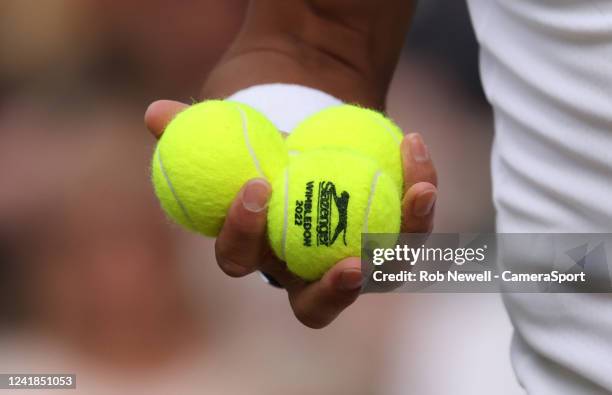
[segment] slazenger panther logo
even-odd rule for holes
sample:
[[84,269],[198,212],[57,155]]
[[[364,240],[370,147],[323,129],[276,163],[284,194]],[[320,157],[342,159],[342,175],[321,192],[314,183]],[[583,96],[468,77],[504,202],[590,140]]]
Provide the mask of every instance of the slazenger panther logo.
[[[340,234],[342,234],[342,242],[346,245],[347,215],[349,199],[349,192],[343,191],[338,195],[334,183],[330,181],[323,181],[319,183],[317,227],[317,245],[331,246],[337,240]],[[338,221],[334,228],[332,222],[334,205],[338,213]]]
[[[348,216],[349,192],[343,191],[338,195],[334,182],[328,181],[322,181],[318,183],[318,190],[315,203],[317,211],[315,233],[316,231],[316,245],[331,246],[342,235],[342,242],[347,245],[346,238],[346,234],[348,223]],[[296,200],[294,216],[294,224],[303,228],[303,245],[310,248],[313,244],[312,237],[313,220],[312,216],[314,191],[315,187],[314,181],[310,181],[305,184],[304,200]],[[333,223],[337,216],[337,224]]]

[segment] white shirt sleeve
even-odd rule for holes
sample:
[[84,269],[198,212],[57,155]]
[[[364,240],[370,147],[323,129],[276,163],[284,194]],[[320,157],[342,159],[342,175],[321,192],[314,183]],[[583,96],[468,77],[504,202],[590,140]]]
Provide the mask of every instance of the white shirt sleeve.
[[342,101],[332,95],[316,89],[299,85],[279,83],[257,85],[238,91],[226,99],[240,102],[249,105],[258,110],[268,117],[275,125],[280,130],[284,132],[291,132],[297,124],[305,118],[328,107],[342,104]]

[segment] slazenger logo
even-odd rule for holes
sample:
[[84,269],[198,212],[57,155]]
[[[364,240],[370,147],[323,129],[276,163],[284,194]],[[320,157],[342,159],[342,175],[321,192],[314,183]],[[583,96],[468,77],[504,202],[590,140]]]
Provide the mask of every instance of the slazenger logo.
[[[316,231],[316,245],[332,246],[342,234],[342,242],[347,246],[346,235],[348,214],[349,194],[347,191],[343,191],[338,195],[334,182],[329,181],[322,181],[318,183],[318,190],[316,202],[317,211],[315,233]],[[303,228],[303,245],[309,247],[313,245],[312,236],[313,220],[312,215],[314,191],[314,181],[310,181],[305,184],[304,200],[296,200],[294,224]],[[336,224],[332,223],[337,219]]]
[[[349,199],[349,193],[343,190],[338,197],[335,186],[332,181],[323,181],[319,183],[319,202],[317,222],[317,245],[321,245],[330,246],[335,242],[341,233],[343,242],[346,246],[347,215]],[[333,207],[332,203],[334,203],[338,214],[338,221],[332,234],[333,223],[332,225],[332,213]]]

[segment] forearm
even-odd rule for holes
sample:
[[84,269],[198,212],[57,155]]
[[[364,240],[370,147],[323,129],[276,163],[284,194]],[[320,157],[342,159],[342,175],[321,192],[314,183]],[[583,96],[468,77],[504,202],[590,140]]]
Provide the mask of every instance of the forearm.
[[225,97],[238,90],[257,84],[280,82],[299,84],[319,89],[346,101],[383,109],[387,90],[395,68],[413,12],[414,2],[410,0],[388,0],[383,2],[372,0],[323,0],[319,1],[297,0],[286,1],[264,0],[251,0],[243,27],[232,45],[209,76],[203,90],[204,97]]

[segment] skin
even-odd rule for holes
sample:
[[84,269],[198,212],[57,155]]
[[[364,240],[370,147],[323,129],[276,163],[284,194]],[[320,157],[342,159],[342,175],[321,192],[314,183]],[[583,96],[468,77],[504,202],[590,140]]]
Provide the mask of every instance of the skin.
[[[384,8],[375,0],[355,2],[340,0],[279,2],[271,0],[251,0],[242,30],[209,76],[202,90],[204,98],[222,98],[252,85],[275,82],[295,83],[323,90],[345,101],[384,110],[386,93],[413,13],[414,3],[404,0],[387,0]],[[259,269],[273,277],[286,289],[293,312],[299,321],[311,328],[324,328],[358,298],[363,279],[359,257],[342,259],[317,282],[307,283],[288,272],[284,264],[273,255],[266,238],[266,209],[271,190],[265,179],[254,179],[246,183],[233,202],[215,245],[217,262],[226,275],[239,278]],[[409,133],[402,142],[401,147],[404,175],[402,233],[430,233],[433,226],[434,208],[437,195],[437,178],[435,168],[423,139],[418,133]],[[159,139],[169,121],[188,105],[176,101],[160,100],[151,104],[145,113],[145,123],[152,134]]]

